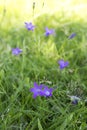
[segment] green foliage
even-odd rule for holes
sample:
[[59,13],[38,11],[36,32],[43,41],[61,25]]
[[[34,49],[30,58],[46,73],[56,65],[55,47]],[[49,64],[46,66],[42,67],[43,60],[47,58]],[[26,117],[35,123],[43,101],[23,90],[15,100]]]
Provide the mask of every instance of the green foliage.
[[39,117],[38,120],[38,126],[39,130],[43,130],[43,129],[40,122]]
[[[74,12],[71,10],[60,10],[52,14],[46,14],[42,15],[35,19],[33,21],[36,26],[34,32],[27,30],[24,26],[25,19],[22,20],[23,16],[18,14],[22,14],[16,11],[14,13],[9,9],[5,11],[9,11],[3,14],[3,9],[0,5],[0,9],[2,13],[0,22],[0,82],[0,129],[3,130],[87,130],[87,23],[86,19],[85,14],[80,16],[80,13]],[[32,98],[32,94],[29,91],[30,88],[33,87],[33,82],[42,83],[51,87],[56,87],[51,98],[39,97],[35,99]],[[59,69],[58,60],[63,59],[69,61],[69,66],[62,71]],[[68,95],[75,95],[81,98],[81,103],[80,101],[77,106],[72,104]],[[51,36],[47,37],[44,35],[45,27],[47,27],[55,29],[55,36]],[[11,49],[17,47],[23,49],[23,53],[18,56],[12,55]],[[72,32],[76,32],[76,37],[70,40],[68,38]],[[72,4],[75,4],[75,0],[73,0]],[[14,14],[12,18],[12,13]],[[87,2],[83,1],[87,4],[87,3]]]

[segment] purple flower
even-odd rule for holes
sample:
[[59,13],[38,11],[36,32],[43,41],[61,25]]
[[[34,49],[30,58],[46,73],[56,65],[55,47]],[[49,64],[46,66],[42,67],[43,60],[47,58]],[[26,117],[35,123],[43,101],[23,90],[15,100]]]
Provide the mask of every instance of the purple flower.
[[18,55],[23,51],[21,49],[17,48],[13,48],[12,50],[12,54],[14,55]]
[[52,29],[48,29],[46,26],[45,31],[46,31],[45,34],[46,36],[53,35],[54,34],[54,30]]
[[41,95],[47,97],[51,97],[52,96],[53,88],[49,88],[46,86],[43,87],[45,88],[41,91]]
[[69,96],[71,99],[72,104],[76,104],[74,105],[78,104],[78,103],[80,100],[80,98],[76,96]]
[[42,85],[38,85],[35,81],[34,83],[34,87],[30,89],[30,92],[34,93],[33,94],[33,98],[35,98],[41,94],[40,92],[42,91],[41,88],[42,90]]
[[34,93],[33,94],[33,98],[36,98],[38,96],[51,97],[52,96],[53,88],[47,88],[49,87],[42,85],[44,84],[38,85],[35,81],[34,83],[34,87],[30,89],[30,92]]
[[60,68],[61,70],[68,66],[69,64],[69,62],[68,61],[60,60],[58,62],[60,66]]
[[25,26],[28,30],[32,30],[33,31],[35,27],[30,21],[30,23],[26,22],[25,21]]
[[72,33],[69,37],[69,39],[71,39],[75,37],[76,35],[76,33]]

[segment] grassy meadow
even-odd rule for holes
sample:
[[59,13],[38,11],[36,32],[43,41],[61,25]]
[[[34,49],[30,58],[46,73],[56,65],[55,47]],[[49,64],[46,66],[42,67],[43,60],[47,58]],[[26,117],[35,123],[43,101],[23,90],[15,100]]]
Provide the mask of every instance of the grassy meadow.
[[[0,130],[87,130],[87,1],[85,0],[48,0],[12,0],[0,0]],[[51,88],[55,88],[53,92],[52,97],[41,97],[39,96],[34,99],[30,90],[34,85],[35,81],[38,85],[43,84]],[[69,62],[68,66],[61,71],[58,62],[61,58],[62,59]],[[36,26],[34,31],[29,31],[25,26],[24,22],[32,22],[32,24]],[[45,27],[55,30],[55,35],[45,36]],[[17,47],[23,50],[20,55],[12,55],[12,49]],[[77,104],[73,104],[69,96],[76,96],[80,98],[80,100]],[[68,38],[72,33],[76,33],[75,37],[71,39]]]

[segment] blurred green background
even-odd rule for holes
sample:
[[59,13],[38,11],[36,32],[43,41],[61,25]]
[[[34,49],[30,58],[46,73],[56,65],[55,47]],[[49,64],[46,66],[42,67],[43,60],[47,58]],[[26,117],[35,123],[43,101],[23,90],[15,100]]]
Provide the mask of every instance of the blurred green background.
[[[45,13],[50,14],[54,14],[55,16],[55,12],[60,11],[60,10],[65,12],[67,13],[67,17],[71,17],[69,16],[73,14],[71,13],[75,13],[77,18],[78,17],[84,18],[82,17],[87,16],[87,4],[86,0],[0,0],[0,22],[2,19],[3,15],[5,15],[5,18],[10,20],[9,18],[11,18],[11,23],[12,22],[17,22],[21,24],[24,21],[29,20],[33,20],[31,19],[36,18],[41,15]],[[19,21],[15,21],[17,20],[14,18],[18,18]],[[33,11],[33,7],[35,7],[34,9]],[[60,15],[59,13],[58,15]]]

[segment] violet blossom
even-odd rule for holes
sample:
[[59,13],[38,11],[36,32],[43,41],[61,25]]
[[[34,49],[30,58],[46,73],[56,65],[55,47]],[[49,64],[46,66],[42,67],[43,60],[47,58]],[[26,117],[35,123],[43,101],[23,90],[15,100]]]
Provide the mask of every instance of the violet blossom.
[[23,51],[21,49],[17,48],[12,48],[12,54],[14,55],[18,55]]
[[48,29],[46,26],[45,31],[46,31],[45,34],[46,36],[53,35],[54,34],[54,30],[52,29]]
[[31,22],[27,23],[29,22],[25,22],[25,26],[27,29],[27,30],[31,31],[29,30],[33,31],[35,28],[35,27]]
[[42,86],[38,85],[35,81],[34,83],[34,87],[32,88],[30,88],[30,92],[34,93],[33,94],[33,98],[35,98],[41,94],[40,92],[42,91],[41,88],[42,90]]
[[69,37],[68,39],[71,39],[75,37],[76,35],[76,33],[72,33]]
[[69,65],[69,62],[68,61],[60,60],[59,59],[58,63],[60,66],[61,71],[63,69]]

